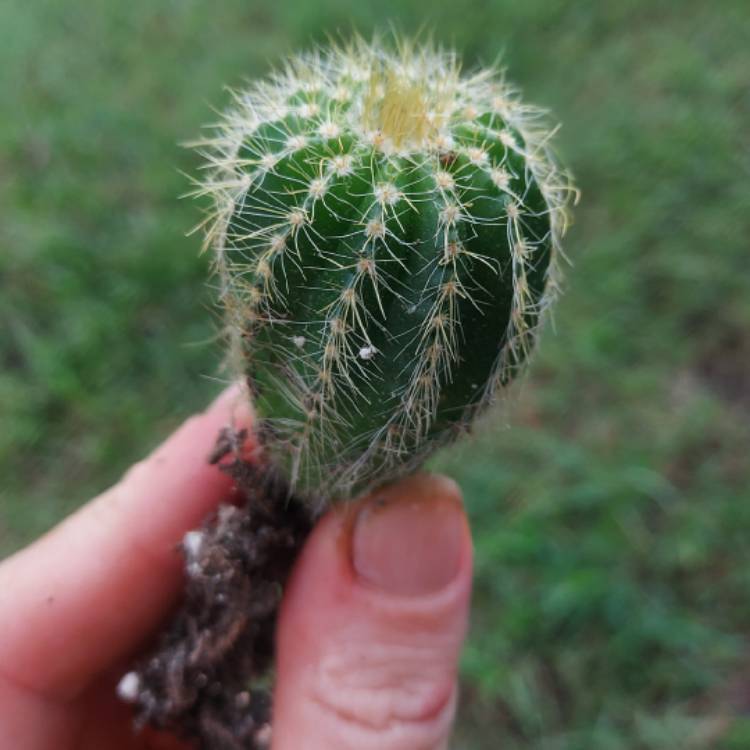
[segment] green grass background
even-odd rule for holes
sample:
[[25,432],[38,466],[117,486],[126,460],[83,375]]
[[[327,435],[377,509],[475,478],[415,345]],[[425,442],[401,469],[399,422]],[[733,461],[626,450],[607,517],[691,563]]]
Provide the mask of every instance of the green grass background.
[[566,294],[526,382],[473,439],[438,458],[435,465],[461,481],[477,537],[477,578],[472,633],[463,662],[463,697],[457,749],[609,750],[750,749],[750,252],[750,4],[745,0],[518,0],[249,1],[231,0],[3,0],[0,15],[0,555],[12,552],[111,481],[216,391],[221,354],[200,240],[184,234],[199,218],[196,204],[178,200],[198,159],[177,144],[194,136],[229,99],[223,88],[263,73],[283,55],[333,32],[395,26],[410,32],[424,25],[461,50],[469,66],[493,61],[499,54],[530,100],[549,106],[564,123],[558,142],[584,193],[567,246],[572,259]]

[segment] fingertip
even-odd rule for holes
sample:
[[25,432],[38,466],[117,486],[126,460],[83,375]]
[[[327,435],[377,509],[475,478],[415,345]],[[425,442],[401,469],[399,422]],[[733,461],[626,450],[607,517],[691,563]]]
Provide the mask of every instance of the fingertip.
[[204,414],[218,414],[243,421],[253,417],[252,402],[248,387],[244,381],[238,379],[231,382],[218,394],[205,410]]
[[315,529],[295,569],[281,612],[278,637],[278,674],[274,750],[304,746],[310,750],[377,747],[383,750],[410,747],[438,748],[447,736],[454,706],[457,659],[466,629],[471,577],[471,540],[458,486],[450,479],[433,475],[419,475],[379,489],[347,507],[330,512]]
[[449,584],[456,576],[470,547],[468,543],[468,527],[458,484],[446,477],[428,474],[419,474],[381,488],[359,501],[352,533],[352,563],[362,585],[369,585],[383,592],[396,595],[417,596],[438,592]]

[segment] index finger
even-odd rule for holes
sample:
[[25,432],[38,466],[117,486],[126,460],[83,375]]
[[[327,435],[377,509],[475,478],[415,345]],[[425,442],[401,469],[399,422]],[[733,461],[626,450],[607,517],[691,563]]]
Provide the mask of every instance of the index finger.
[[27,687],[55,697],[69,698],[77,694],[95,675],[115,661],[129,654],[154,630],[172,606],[180,589],[183,563],[177,547],[182,537],[232,492],[232,481],[207,459],[221,428],[235,421],[245,426],[251,421],[248,397],[238,385],[225,390],[204,413],[190,418],[168,440],[126,474],[121,481],[72,515],[36,542],[0,565],[0,664],[6,674]]

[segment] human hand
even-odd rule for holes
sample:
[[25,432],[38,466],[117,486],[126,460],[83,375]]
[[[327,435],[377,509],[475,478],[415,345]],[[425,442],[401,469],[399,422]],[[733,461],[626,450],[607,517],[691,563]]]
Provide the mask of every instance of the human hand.
[[[457,486],[448,479],[421,474],[329,512],[316,526],[296,565],[281,608],[277,642],[277,676],[272,750],[441,750],[446,748],[455,707],[457,658],[465,632],[471,577],[471,541]],[[16,750],[168,750],[189,747],[162,732],[133,732],[131,709],[116,698],[115,687],[130,661],[155,633],[179,598],[183,576],[179,540],[232,492],[230,479],[205,461],[217,434],[231,419],[246,424],[251,420],[235,387],[224,392],[204,413],[189,420],[149,456],[131,469],[119,482],[30,546],[0,564],[0,747]]]

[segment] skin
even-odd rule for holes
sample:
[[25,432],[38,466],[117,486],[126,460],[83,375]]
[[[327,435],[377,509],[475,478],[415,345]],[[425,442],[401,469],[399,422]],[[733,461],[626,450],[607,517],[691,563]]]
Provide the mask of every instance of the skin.
[[[297,563],[285,595],[279,619],[273,750],[445,750],[455,709],[456,663],[465,632],[471,580],[471,541],[457,486],[446,478],[420,474],[327,513],[317,525]],[[205,461],[220,428],[229,423],[249,425],[252,418],[243,394],[234,386],[221,394],[205,412],[191,418],[148,457],[130,469],[122,480],[25,549],[0,564],[0,747],[34,750],[98,750],[175,749],[191,747],[173,737],[148,730],[133,732],[131,708],[117,699],[114,688],[131,661],[152,639],[178,599],[182,582],[181,538],[221,502],[232,501],[231,480]]]

